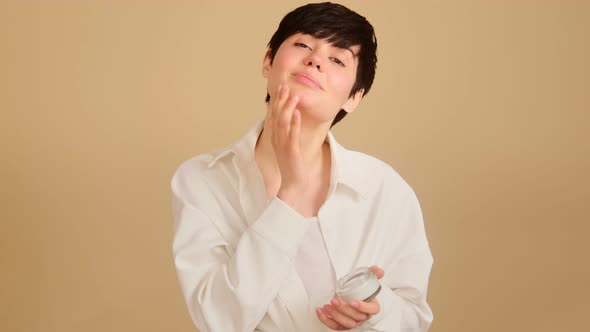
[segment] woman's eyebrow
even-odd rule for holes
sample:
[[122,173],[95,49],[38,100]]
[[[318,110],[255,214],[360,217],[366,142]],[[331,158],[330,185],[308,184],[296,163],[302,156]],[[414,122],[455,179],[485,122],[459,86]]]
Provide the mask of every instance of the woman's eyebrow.
[[343,50],[348,51],[352,54],[352,58],[355,59],[356,57],[356,55],[352,49],[347,47],[338,47],[338,48]]
[[358,54],[355,54],[353,50],[351,49],[353,48],[347,47],[340,47],[333,44],[331,45],[336,48],[341,50],[348,51],[351,53],[353,59],[355,59],[357,55]]
[[345,50],[347,50],[352,54],[352,58],[355,59],[356,57],[356,55],[351,48],[345,48]]

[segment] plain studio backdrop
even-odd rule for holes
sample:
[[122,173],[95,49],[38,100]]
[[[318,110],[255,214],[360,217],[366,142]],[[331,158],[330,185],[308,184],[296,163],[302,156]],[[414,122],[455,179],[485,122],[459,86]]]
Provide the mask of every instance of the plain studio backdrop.
[[[265,84],[260,69],[266,45],[285,13],[306,2],[296,1],[94,1],[22,0],[0,3],[0,145],[1,149],[0,330],[14,332],[149,331],[195,331],[182,299],[173,264],[170,179],[179,164],[190,157],[234,142],[265,115]],[[343,1],[345,5],[367,17],[376,29],[379,43],[379,63],[374,87],[356,111],[333,129],[343,146],[371,154],[391,164],[414,188],[422,204],[427,233],[435,260],[427,298],[435,314],[431,332],[562,331],[589,331],[590,270],[588,266],[590,138],[589,2],[585,1]]]

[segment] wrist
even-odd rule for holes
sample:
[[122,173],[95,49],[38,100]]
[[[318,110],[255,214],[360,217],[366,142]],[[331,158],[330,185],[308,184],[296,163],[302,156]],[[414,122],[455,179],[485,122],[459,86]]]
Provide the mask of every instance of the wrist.
[[276,196],[282,201],[300,214],[305,215],[302,206],[303,199],[305,195],[303,190],[294,186],[284,186],[286,187],[281,186]]
[[302,190],[298,190],[295,186],[281,186],[278,191],[277,193],[277,197],[286,203],[296,203],[301,196],[302,196],[301,191]]

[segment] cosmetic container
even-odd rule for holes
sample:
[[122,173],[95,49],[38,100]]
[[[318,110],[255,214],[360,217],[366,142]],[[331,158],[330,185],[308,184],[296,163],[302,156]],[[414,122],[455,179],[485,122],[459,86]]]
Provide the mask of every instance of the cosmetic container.
[[361,267],[352,271],[338,280],[336,287],[336,292],[339,298],[346,302],[349,302],[353,300],[361,300],[365,302],[371,301],[382,289],[377,277],[369,267]]

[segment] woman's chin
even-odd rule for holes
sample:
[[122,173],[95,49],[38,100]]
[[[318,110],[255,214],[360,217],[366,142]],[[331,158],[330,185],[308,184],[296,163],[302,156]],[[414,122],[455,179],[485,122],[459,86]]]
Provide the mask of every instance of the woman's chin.
[[332,122],[334,116],[330,117],[330,114],[323,112],[317,108],[304,108],[296,107],[301,113],[302,121],[308,124],[320,125],[326,122]]

